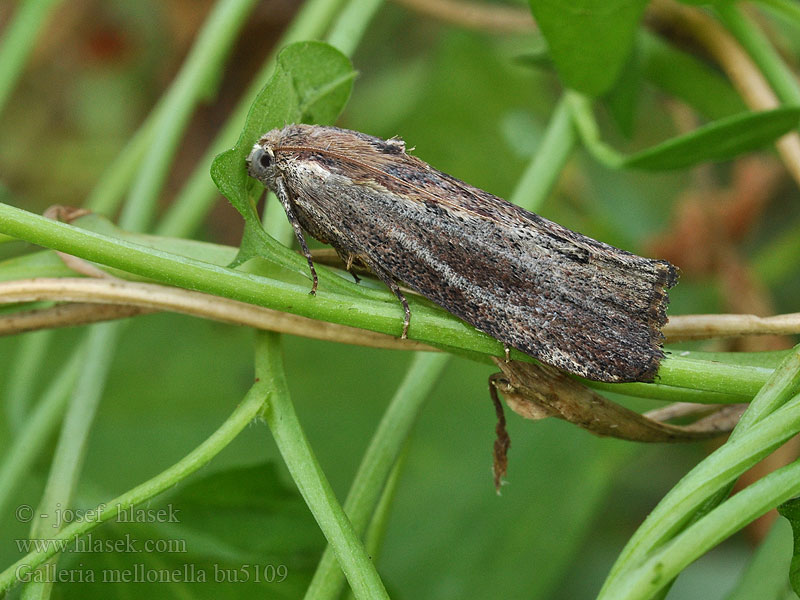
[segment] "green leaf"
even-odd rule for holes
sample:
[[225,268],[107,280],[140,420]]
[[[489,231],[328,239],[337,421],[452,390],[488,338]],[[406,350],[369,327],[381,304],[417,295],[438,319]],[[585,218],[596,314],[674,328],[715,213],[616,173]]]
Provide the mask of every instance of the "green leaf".
[[800,107],[788,107],[768,111],[744,113],[713,122],[690,133],[676,137],[638,153],[626,157],[622,163],[623,167],[657,170],[684,168],[707,161],[716,161],[729,159],[741,154],[762,148],[784,134],[797,127],[800,122]]
[[538,25],[550,48],[550,52],[565,86],[595,97],[608,91],[617,79],[631,51],[639,20],[648,0],[529,0],[530,6]]
[[794,540],[794,545],[790,568],[789,576],[792,588],[796,594],[800,595],[800,498],[794,498],[777,507],[778,512],[789,521],[791,526]]
[[240,137],[233,148],[217,156],[211,165],[211,176],[220,191],[242,215],[245,221],[247,243],[243,247],[234,264],[238,265],[257,254],[271,260],[281,257],[286,261],[302,266],[288,250],[277,242],[263,230],[256,209],[256,203],[263,190],[262,185],[246,174],[245,159],[258,139],[269,130],[296,122],[330,123],[339,115],[349,97],[355,72],[349,59],[330,45],[321,42],[307,41],[288,45],[278,56],[275,73],[253,102]]

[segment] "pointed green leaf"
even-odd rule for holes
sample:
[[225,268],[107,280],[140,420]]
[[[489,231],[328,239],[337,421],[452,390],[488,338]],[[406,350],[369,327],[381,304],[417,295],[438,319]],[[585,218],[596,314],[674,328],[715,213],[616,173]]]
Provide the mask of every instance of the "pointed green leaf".
[[684,168],[707,161],[716,161],[729,159],[741,154],[762,148],[796,127],[800,124],[800,107],[790,107],[760,112],[749,112],[718,120],[689,133],[671,139],[625,158],[622,163],[622,167],[657,170]]

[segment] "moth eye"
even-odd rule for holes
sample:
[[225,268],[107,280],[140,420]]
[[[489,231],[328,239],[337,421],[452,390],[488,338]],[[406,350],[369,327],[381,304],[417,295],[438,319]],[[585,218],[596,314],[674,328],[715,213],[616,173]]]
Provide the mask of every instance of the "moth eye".
[[268,168],[272,162],[272,158],[269,153],[265,152],[259,157],[259,164],[264,168]]

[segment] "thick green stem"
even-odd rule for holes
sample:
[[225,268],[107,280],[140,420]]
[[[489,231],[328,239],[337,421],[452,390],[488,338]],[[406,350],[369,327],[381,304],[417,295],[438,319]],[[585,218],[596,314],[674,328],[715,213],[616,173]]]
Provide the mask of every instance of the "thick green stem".
[[797,393],[800,386],[800,346],[775,370],[776,371],[748,408],[735,432],[726,443],[690,471],[661,501],[627,543],[611,571],[601,592],[601,598],[617,598],[611,592],[633,571],[639,567],[689,523],[721,502],[729,491],[731,483],[745,471],[800,431],[800,397]]
[[572,121],[572,115],[566,98],[562,97],[554,110],[537,152],[520,178],[509,200],[531,211],[537,211],[555,186],[557,180],[576,145],[577,138]]
[[[376,508],[389,475],[401,452],[426,398],[437,381],[449,358],[446,354],[429,354],[419,353],[415,357],[384,415],[366,451],[350,489],[344,508],[358,536],[363,536],[370,518]],[[343,583],[342,571],[337,565],[332,547],[328,546],[305,595],[306,600],[334,599],[340,596]]]
[[263,332],[257,335],[256,364],[257,379],[268,387],[265,396],[268,400],[264,415],[281,454],[300,492],[329,543],[356,597],[363,600],[389,598],[374,566],[360,541],[359,536],[338,501],[317,460],[294,411],[286,383],[279,334]]
[[[0,203],[0,232],[163,283],[218,295],[286,312],[398,336],[402,327],[402,312],[393,295],[386,290],[374,290],[370,296],[351,296],[331,291],[310,296],[306,285],[288,283],[227,268],[88,231],[58,222]],[[663,360],[658,380],[660,384],[728,394],[754,394],[766,381],[772,372],[769,368],[728,364],[669,355]],[[440,347],[479,355],[504,356],[503,344],[428,303],[408,297],[413,316],[409,334],[411,338]],[[617,384],[620,392],[644,387],[648,384]],[[530,357],[513,350],[512,358],[530,361]]]

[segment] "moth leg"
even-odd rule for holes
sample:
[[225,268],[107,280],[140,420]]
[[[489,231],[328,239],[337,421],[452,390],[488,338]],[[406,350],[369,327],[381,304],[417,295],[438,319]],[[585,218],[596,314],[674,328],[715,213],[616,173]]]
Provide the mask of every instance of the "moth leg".
[[510,362],[510,351],[511,349],[509,345],[504,343],[504,347],[505,361],[506,363]]
[[407,335],[410,324],[411,312],[407,301],[399,286],[391,275],[374,262],[369,257],[361,256],[359,258],[390,290],[400,301],[404,310],[404,318],[401,339],[407,339]]
[[351,253],[347,253],[346,257],[340,254],[340,258],[346,263],[345,269],[353,278],[355,283],[358,284],[361,279],[357,274],[351,271],[353,264],[354,260],[356,259],[356,255]]
[[315,295],[318,284],[318,277],[313,262],[312,256],[307,245],[300,223],[296,216],[292,207],[289,191],[283,178],[279,176],[275,178],[276,194],[284,209],[288,219],[293,228],[296,237],[307,260],[312,279],[312,287],[310,291],[310,295]]
[[401,339],[407,339],[408,335],[407,335],[410,324],[411,313],[408,303],[398,284],[390,277],[384,282],[400,301],[403,307],[404,313],[403,329],[402,330]]

